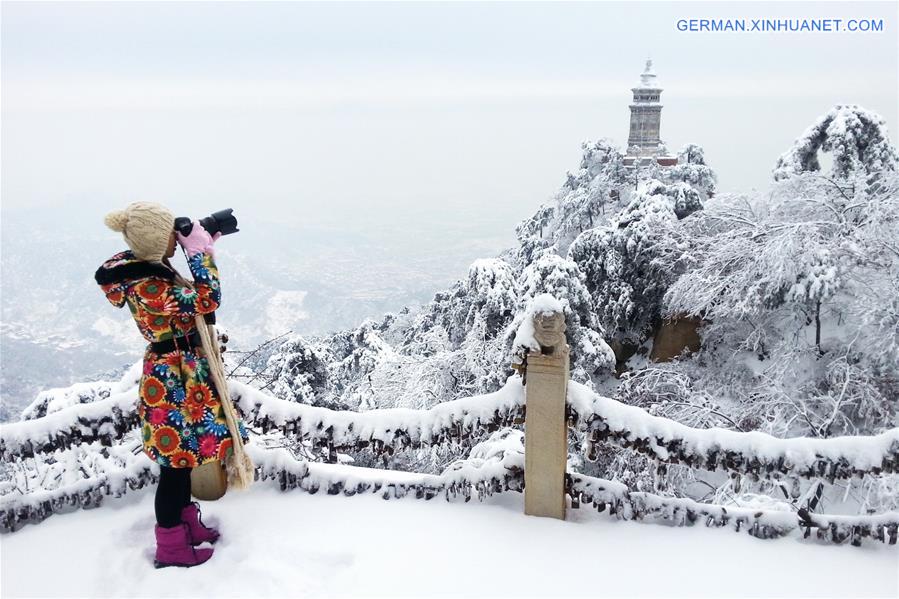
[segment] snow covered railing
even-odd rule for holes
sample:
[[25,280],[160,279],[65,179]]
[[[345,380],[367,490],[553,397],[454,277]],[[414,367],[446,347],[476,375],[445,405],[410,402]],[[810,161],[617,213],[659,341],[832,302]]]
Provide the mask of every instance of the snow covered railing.
[[810,513],[803,508],[798,510],[799,526],[805,530],[804,534],[806,538],[810,536],[812,527],[816,529],[816,538],[837,543],[842,543],[849,539],[853,546],[860,546],[862,538],[871,537],[880,541],[895,545],[899,536],[899,513],[892,512],[883,514],[865,515],[827,515]]
[[68,448],[84,443],[99,441],[102,445],[109,446],[139,425],[139,419],[137,411],[138,389],[134,388],[95,402],[74,405],[39,418],[0,425],[0,460],[6,461],[14,458],[31,457],[38,452],[50,452]]
[[629,491],[625,484],[573,473],[566,473],[566,493],[571,497],[572,507],[577,508],[581,503],[590,504],[601,513],[608,508],[610,514],[624,520],[660,521],[680,526],[689,526],[701,521],[707,526],[723,527],[728,526],[737,531],[744,530],[752,536],[765,539],[781,537],[797,529],[805,529],[804,537],[810,536],[812,528],[816,529],[816,539],[840,544],[848,541],[857,547],[863,538],[872,538],[895,546],[899,532],[899,513],[861,516],[832,516],[809,513],[802,509],[797,512],[705,504],[686,498],[661,497],[650,493]]
[[[524,458],[520,431],[507,429],[496,433],[489,440],[475,445],[466,459],[454,461],[441,475],[424,474],[312,462],[294,458],[288,449],[264,447],[262,439],[245,446],[256,466],[255,480],[275,480],[283,491],[298,488],[311,493],[322,491],[329,494],[381,493],[384,499],[412,496],[429,500],[443,493],[447,501],[460,495],[467,503],[475,493],[480,501],[496,492],[522,491]],[[63,475],[66,479],[54,489],[29,488],[26,480],[5,481],[0,496],[0,532],[13,532],[30,523],[39,523],[56,513],[100,506],[107,496],[119,497],[131,490],[136,490],[155,483],[158,479],[158,465],[132,453],[131,447],[117,446],[110,449],[95,446],[58,451],[42,458],[55,466],[53,476]],[[95,458],[102,450],[110,453],[97,464],[103,471],[81,479],[79,457],[89,455]]]
[[[12,470],[10,479],[0,483],[0,532],[16,531],[27,523],[39,523],[54,514],[79,509],[98,507],[109,496],[120,497],[130,490],[136,490],[155,483],[158,479],[158,465],[135,455],[130,446],[101,447],[97,442],[70,449],[57,451],[32,462],[41,472],[30,466],[31,472],[23,472],[24,468]],[[29,483],[29,474],[35,476]]]
[[332,495],[341,493],[348,496],[364,493],[380,493],[383,499],[411,496],[428,500],[442,494],[447,501],[461,495],[468,503],[474,491],[480,500],[493,493],[511,490],[520,492],[524,485],[523,469],[524,457],[521,451],[503,451],[503,444],[494,440],[474,446],[468,459],[456,461],[438,475],[386,470],[338,464],[315,463],[297,459],[286,449],[265,449],[252,445],[246,446],[257,468],[256,480],[276,480],[283,491],[297,488],[313,494],[320,490]]
[[[486,440],[474,446],[468,458],[456,461],[438,475],[413,473],[310,462],[296,459],[285,449],[267,449],[254,445],[247,446],[257,467],[257,479],[277,481],[282,491],[300,489],[310,493],[323,492],[350,496],[363,493],[380,493],[383,499],[410,497],[429,500],[442,494],[447,501],[461,495],[468,502],[474,492],[480,501],[492,494],[506,491],[527,492],[525,481],[525,434],[520,430],[506,429],[494,433]],[[826,542],[860,544],[863,538],[870,538],[896,545],[899,529],[899,513],[865,516],[833,516],[786,511],[706,504],[686,498],[664,497],[644,492],[630,491],[625,484],[566,471],[564,478],[564,488],[574,509],[586,503],[621,519],[681,526],[703,523],[707,526],[728,527],[765,539],[781,537],[803,528],[807,538],[812,528],[817,530],[816,538]]]
[[314,449],[328,448],[332,456],[336,450],[355,451],[368,447],[377,455],[392,454],[398,450],[447,443],[456,443],[484,435],[524,420],[524,394],[520,375],[510,376],[504,386],[495,392],[444,402],[430,409],[418,410],[402,408],[378,409],[363,412],[337,411],[277,399],[243,383],[230,381],[232,397],[247,422],[265,431],[278,430],[288,437],[311,442]]
[[[291,437],[311,441],[314,447],[335,450],[356,450],[369,447],[377,454],[392,454],[397,450],[467,440],[524,420],[524,395],[520,376],[514,375],[496,392],[446,402],[427,410],[396,408],[362,412],[336,411],[278,399],[241,382],[229,381],[231,394],[248,424],[259,427],[265,432],[276,429]],[[0,459],[5,460],[69,448],[81,443],[97,441],[108,446],[139,425],[137,387],[99,401],[71,406],[43,417],[0,425]]]
[[840,437],[825,439],[798,438],[782,439],[759,432],[738,432],[719,428],[695,429],[668,419],[654,416],[637,407],[627,405],[597,394],[583,385],[570,381],[568,391],[568,423],[587,434],[587,458],[596,460],[596,442],[605,441],[634,450],[660,462],[683,465],[706,470],[735,472],[748,476],[753,480],[791,477],[806,478],[823,478],[831,482],[869,474],[899,473],[899,427],[874,436]]

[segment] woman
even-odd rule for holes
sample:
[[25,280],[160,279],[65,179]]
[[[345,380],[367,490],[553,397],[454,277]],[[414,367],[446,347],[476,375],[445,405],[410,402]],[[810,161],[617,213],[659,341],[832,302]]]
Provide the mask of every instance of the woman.
[[[204,542],[216,542],[219,532],[202,524],[198,504],[191,502],[190,472],[192,468],[212,460],[224,460],[231,450],[232,443],[219,396],[210,376],[210,370],[195,323],[195,314],[210,314],[218,308],[221,298],[218,271],[214,261],[213,244],[222,233],[212,236],[195,220],[190,235],[184,236],[174,230],[174,215],[162,205],[150,202],[135,202],[122,211],[111,212],[104,217],[107,227],[122,233],[130,249],[117,253],[102,264],[94,276],[112,305],[120,308],[127,304],[141,334],[150,342],[144,354],[138,406],[144,453],[159,464],[160,475],[155,497],[156,529],[156,567],[197,565],[209,559],[214,549],[194,547]],[[174,255],[176,241],[184,248],[194,280],[193,287],[174,270],[168,259]],[[247,436],[243,423],[239,422],[240,435],[246,440]]]

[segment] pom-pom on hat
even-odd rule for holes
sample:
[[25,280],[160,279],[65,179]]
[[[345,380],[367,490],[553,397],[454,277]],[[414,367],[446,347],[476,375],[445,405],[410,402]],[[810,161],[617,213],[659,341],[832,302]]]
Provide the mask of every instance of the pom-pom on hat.
[[172,212],[162,205],[154,202],[134,202],[125,209],[108,213],[103,220],[110,229],[122,233],[126,242],[138,259],[155,262],[160,262],[166,253],[175,218]]

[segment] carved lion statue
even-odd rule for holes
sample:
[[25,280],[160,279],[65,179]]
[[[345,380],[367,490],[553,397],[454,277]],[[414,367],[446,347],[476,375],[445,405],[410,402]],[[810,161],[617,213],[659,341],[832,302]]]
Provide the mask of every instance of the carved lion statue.
[[552,354],[565,343],[565,338],[564,333],[566,329],[565,319],[563,314],[558,312],[552,313],[537,313],[534,317],[534,337],[540,345],[542,354]]

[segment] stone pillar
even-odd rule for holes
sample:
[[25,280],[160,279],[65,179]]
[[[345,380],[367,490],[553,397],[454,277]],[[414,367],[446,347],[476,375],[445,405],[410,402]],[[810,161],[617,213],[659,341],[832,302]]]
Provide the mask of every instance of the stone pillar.
[[525,467],[525,514],[565,519],[566,505],[564,484],[567,461],[567,437],[566,404],[567,384],[569,376],[569,347],[565,340],[564,332],[565,328],[564,315],[560,313],[536,314],[534,321],[535,337],[541,347],[541,352],[528,352],[526,363]]

